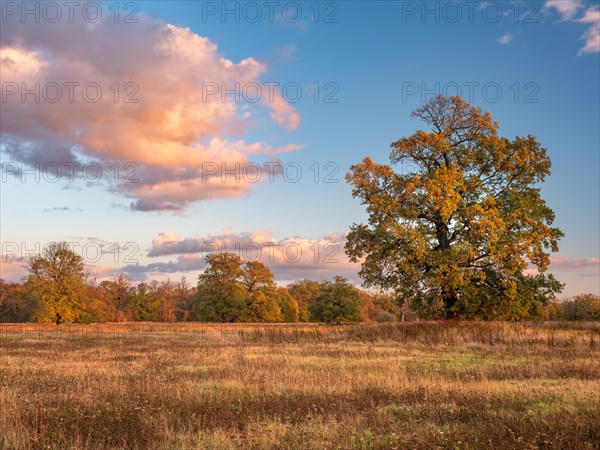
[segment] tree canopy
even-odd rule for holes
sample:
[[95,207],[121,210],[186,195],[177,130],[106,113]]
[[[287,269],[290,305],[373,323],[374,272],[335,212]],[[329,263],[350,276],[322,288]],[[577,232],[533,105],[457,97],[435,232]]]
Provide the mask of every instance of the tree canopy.
[[[450,317],[461,311],[468,315],[473,301],[479,302],[478,314],[484,311],[492,318],[502,317],[507,308],[494,308],[500,304],[516,305],[519,292],[544,288],[554,294],[562,288],[554,278],[543,274],[548,267],[550,253],[558,251],[558,241],[564,234],[553,225],[554,214],[541,197],[538,185],[550,174],[551,163],[546,151],[532,135],[509,139],[498,135],[498,124],[491,115],[457,97],[446,97],[439,95],[411,114],[430,126],[430,131],[420,130],[391,144],[390,164],[378,164],[369,157],[352,167],[346,177],[354,195],[367,207],[368,223],[353,225],[347,239],[346,251],[352,261],[362,263],[361,275],[366,285],[394,291],[399,299],[436,311],[443,307],[445,317]],[[530,266],[537,268],[541,274],[536,280],[522,274]],[[531,295],[535,301],[545,300],[549,295]]]
[[238,255],[231,253],[209,254],[205,259],[207,267],[199,277],[195,307],[198,318],[205,321],[234,322],[273,322],[298,321],[298,305],[293,297],[277,288],[273,279],[273,275],[269,268],[259,261],[249,261],[243,262]]
[[87,299],[86,286],[86,277],[83,258],[72,251],[68,244],[64,242],[58,242],[47,245],[41,254],[28,257],[26,261],[26,267],[30,273],[25,286],[25,290],[34,304],[32,316],[34,320],[42,322],[81,321],[85,315]]
[[320,295],[321,287],[321,283],[311,280],[303,279],[292,282],[288,285],[287,289],[298,304],[299,308],[299,320],[303,322],[308,322],[311,320],[310,313],[310,308],[314,303],[316,298]]
[[364,320],[361,311],[363,304],[360,291],[355,287],[345,278],[337,275],[332,282],[327,281],[323,282],[319,295],[310,309],[311,313],[311,317],[315,320],[331,323],[354,322],[358,322]]

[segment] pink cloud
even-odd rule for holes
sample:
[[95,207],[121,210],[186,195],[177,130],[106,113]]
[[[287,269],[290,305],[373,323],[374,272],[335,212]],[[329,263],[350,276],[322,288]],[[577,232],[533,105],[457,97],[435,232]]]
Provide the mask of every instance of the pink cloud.
[[[0,122],[5,150],[11,157],[29,164],[47,160],[50,148],[53,162],[59,163],[93,159],[107,169],[112,163],[132,161],[140,168],[136,173],[137,183],[119,183],[112,189],[134,200],[131,207],[144,210],[161,209],[180,210],[193,201],[244,195],[256,184],[243,179],[223,181],[220,172],[207,174],[206,163],[242,165],[249,163],[251,155],[270,155],[297,150],[299,145],[272,146],[264,142],[248,142],[243,137],[256,121],[268,116],[278,125],[288,130],[295,130],[302,120],[294,108],[275,90],[273,100],[245,106],[230,96],[206,95],[205,83],[228,87],[260,82],[260,78],[267,70],[267,66],[251,57],[236,63],[219,54],[216,44],[186,28],[170,25],[143,15],[137,24],[116,23],[108,16],[94,25],[77,20],[60,28],[50,23],[20,23],[10,20],[4,23],[0,40],[3,87],[3,112]],[[21,88],[33,89],[40,82],[40,102],[30,95],[22,101]]]
[[359,264],[351,263],[345,254],[344,247],[347,233],[335,233],[317,238],[294,236],[277,239],[270,230],[238,233],[228,229],[220,233],[213,233],[203,237],[197,236],[185,238],[176,233],[164,232],[154,238],[148,256],[153,257],[178,255],[176,261],[152,263],[146,266],[125,268],[133,272],[162,271],[169,273],[192,270],[200,270],[204,268],[203,258],[209,253],[226,251],[236,253],[245,260],[259,260],[272,269],[278,281],[304,278],[321,279],[330,278],[336,275],[344,275],[359,283],[357,274],[360,268]]
[[600,258],[578,258],[574,257],[560,256],[556,255],[551,257],[551,264],[550,268],[557,271],[566,271],[592,269],[596,270],[600,269]]
[[22,257],[14,255],[0,255],[0,278],[8,282],[19,282],[23,281],[26,276],[28,272],[24,267],[24,261]]
[[272,112],[270,114],[271,118],[280,125],[290,130],[293,130],[300,126],[301,119],[299,115],[295,110],[282,96],[283,95],[277,93],[274,97],[271,103]]
[[583,2],[580,0],[547,0],[542,10],[548,11],[553,9],[556,10],[561,17],[561,20],[569,20],[573,18],[581,8],[583,6]]
[[[600,258],[580,258],[556,255],[550,256],[550,261],[549,272],[577,272],[583,276],[598,276],[600,273]],[[529,268],[523,272],[529,275],[535,275],[539,273],[537,269],[533,268]]]
[[591,53],[596,53],[600,52],[600,9],[598,6],[592,7],[586,10],[585,15],[576,21],[580,23],[591,24],[582,37],[585,42],[584,47],[579,50],[578,55],[581,55]]

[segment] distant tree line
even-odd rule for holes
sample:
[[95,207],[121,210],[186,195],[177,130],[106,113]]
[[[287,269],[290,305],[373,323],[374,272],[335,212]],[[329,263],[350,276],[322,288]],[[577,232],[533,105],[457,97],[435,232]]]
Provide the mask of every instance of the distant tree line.
[[546,308],[545,313],[547,320],[569,320],[596,321],[600,320],[600,296],[591,294],[581,294],[561,301],[555,300],[551,301]]
[[326,322],[335,323],[369,321],[390,321],[401,319],[406,312],[390,295],[370,293],[359,289],[341,276],[329,281],[318,282],[309,280],[296,281],[284,288],[277,285],[269,268],[257,261],[243,261],[234,253],[217,253],[206,256],[207,269],[199,276],[197,287],[188,287],[185,277],[177,282],[170,280],[143,282],[135,285],[123,274],[98,283],[86,273],[82,258],[71,250],[67,243],[53,243],[45,248],[44,253],[26,259],[29,275],[24,283],[7,283],[0,279],[0,322],[90,323],[95,322],[141,321],[272,322]]
[[[86,273],[82,258],[71,250],[67,243],[54,243],[46,247],[43,254],[28,258],[25,263],[29,273],[25,283],[7,283],[0,279],[0,322],[90,323],[96,322],[147,321],[173,322],[181,321],[230,322],[319,322],[336,323],[370,321],[384,322],[418,318],[439,319],[443,314],[443,303],[409,303],[391,294],[368,292],[358,288],[343,277],[337,276],[331,280],[319,282],[305,279],[292,282],[286,287],[278,286],[270,269],[259,261],[243,261],[238,255],[231,253],[213,253],[205,258],[208,267],[199,275],[196,287],[189,287],[184,277],[177,282],[170,280],[143,282],[135,285],[123,274],[98,283]],[[554,289],[532,288],[519,293],[517,302],[469,302],[470,309],[457,310],[457,316],[464,319],[553,320],[600,320],[600,300],[597,295],[585,294],[561,301],[552,296]]]

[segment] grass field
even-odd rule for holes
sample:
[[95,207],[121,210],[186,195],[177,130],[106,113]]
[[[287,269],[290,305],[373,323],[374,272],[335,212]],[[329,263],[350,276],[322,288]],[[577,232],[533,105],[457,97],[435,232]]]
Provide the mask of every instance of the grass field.
[[341,326],[291,325],[117,324],[75,326],[0,325],[0,447],[8,449],[187,449],[271,448],[292,449],[444,448],[459,449],[600,448],[600,324],[524,324],[471,322],[367,324]]

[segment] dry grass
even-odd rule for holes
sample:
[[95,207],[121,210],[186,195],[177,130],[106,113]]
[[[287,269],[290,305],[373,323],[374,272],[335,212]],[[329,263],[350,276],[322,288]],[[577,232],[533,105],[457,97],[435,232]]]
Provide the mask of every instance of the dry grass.
[[591,323],[566,326],[562,324],[458,323],[421,323],[335,326],[307,325],[116,324],[80,326],[0,325],[0,447],[10,449],[113,449],[344,448],[462,448],[568,448],[600,448],[600,325]]

